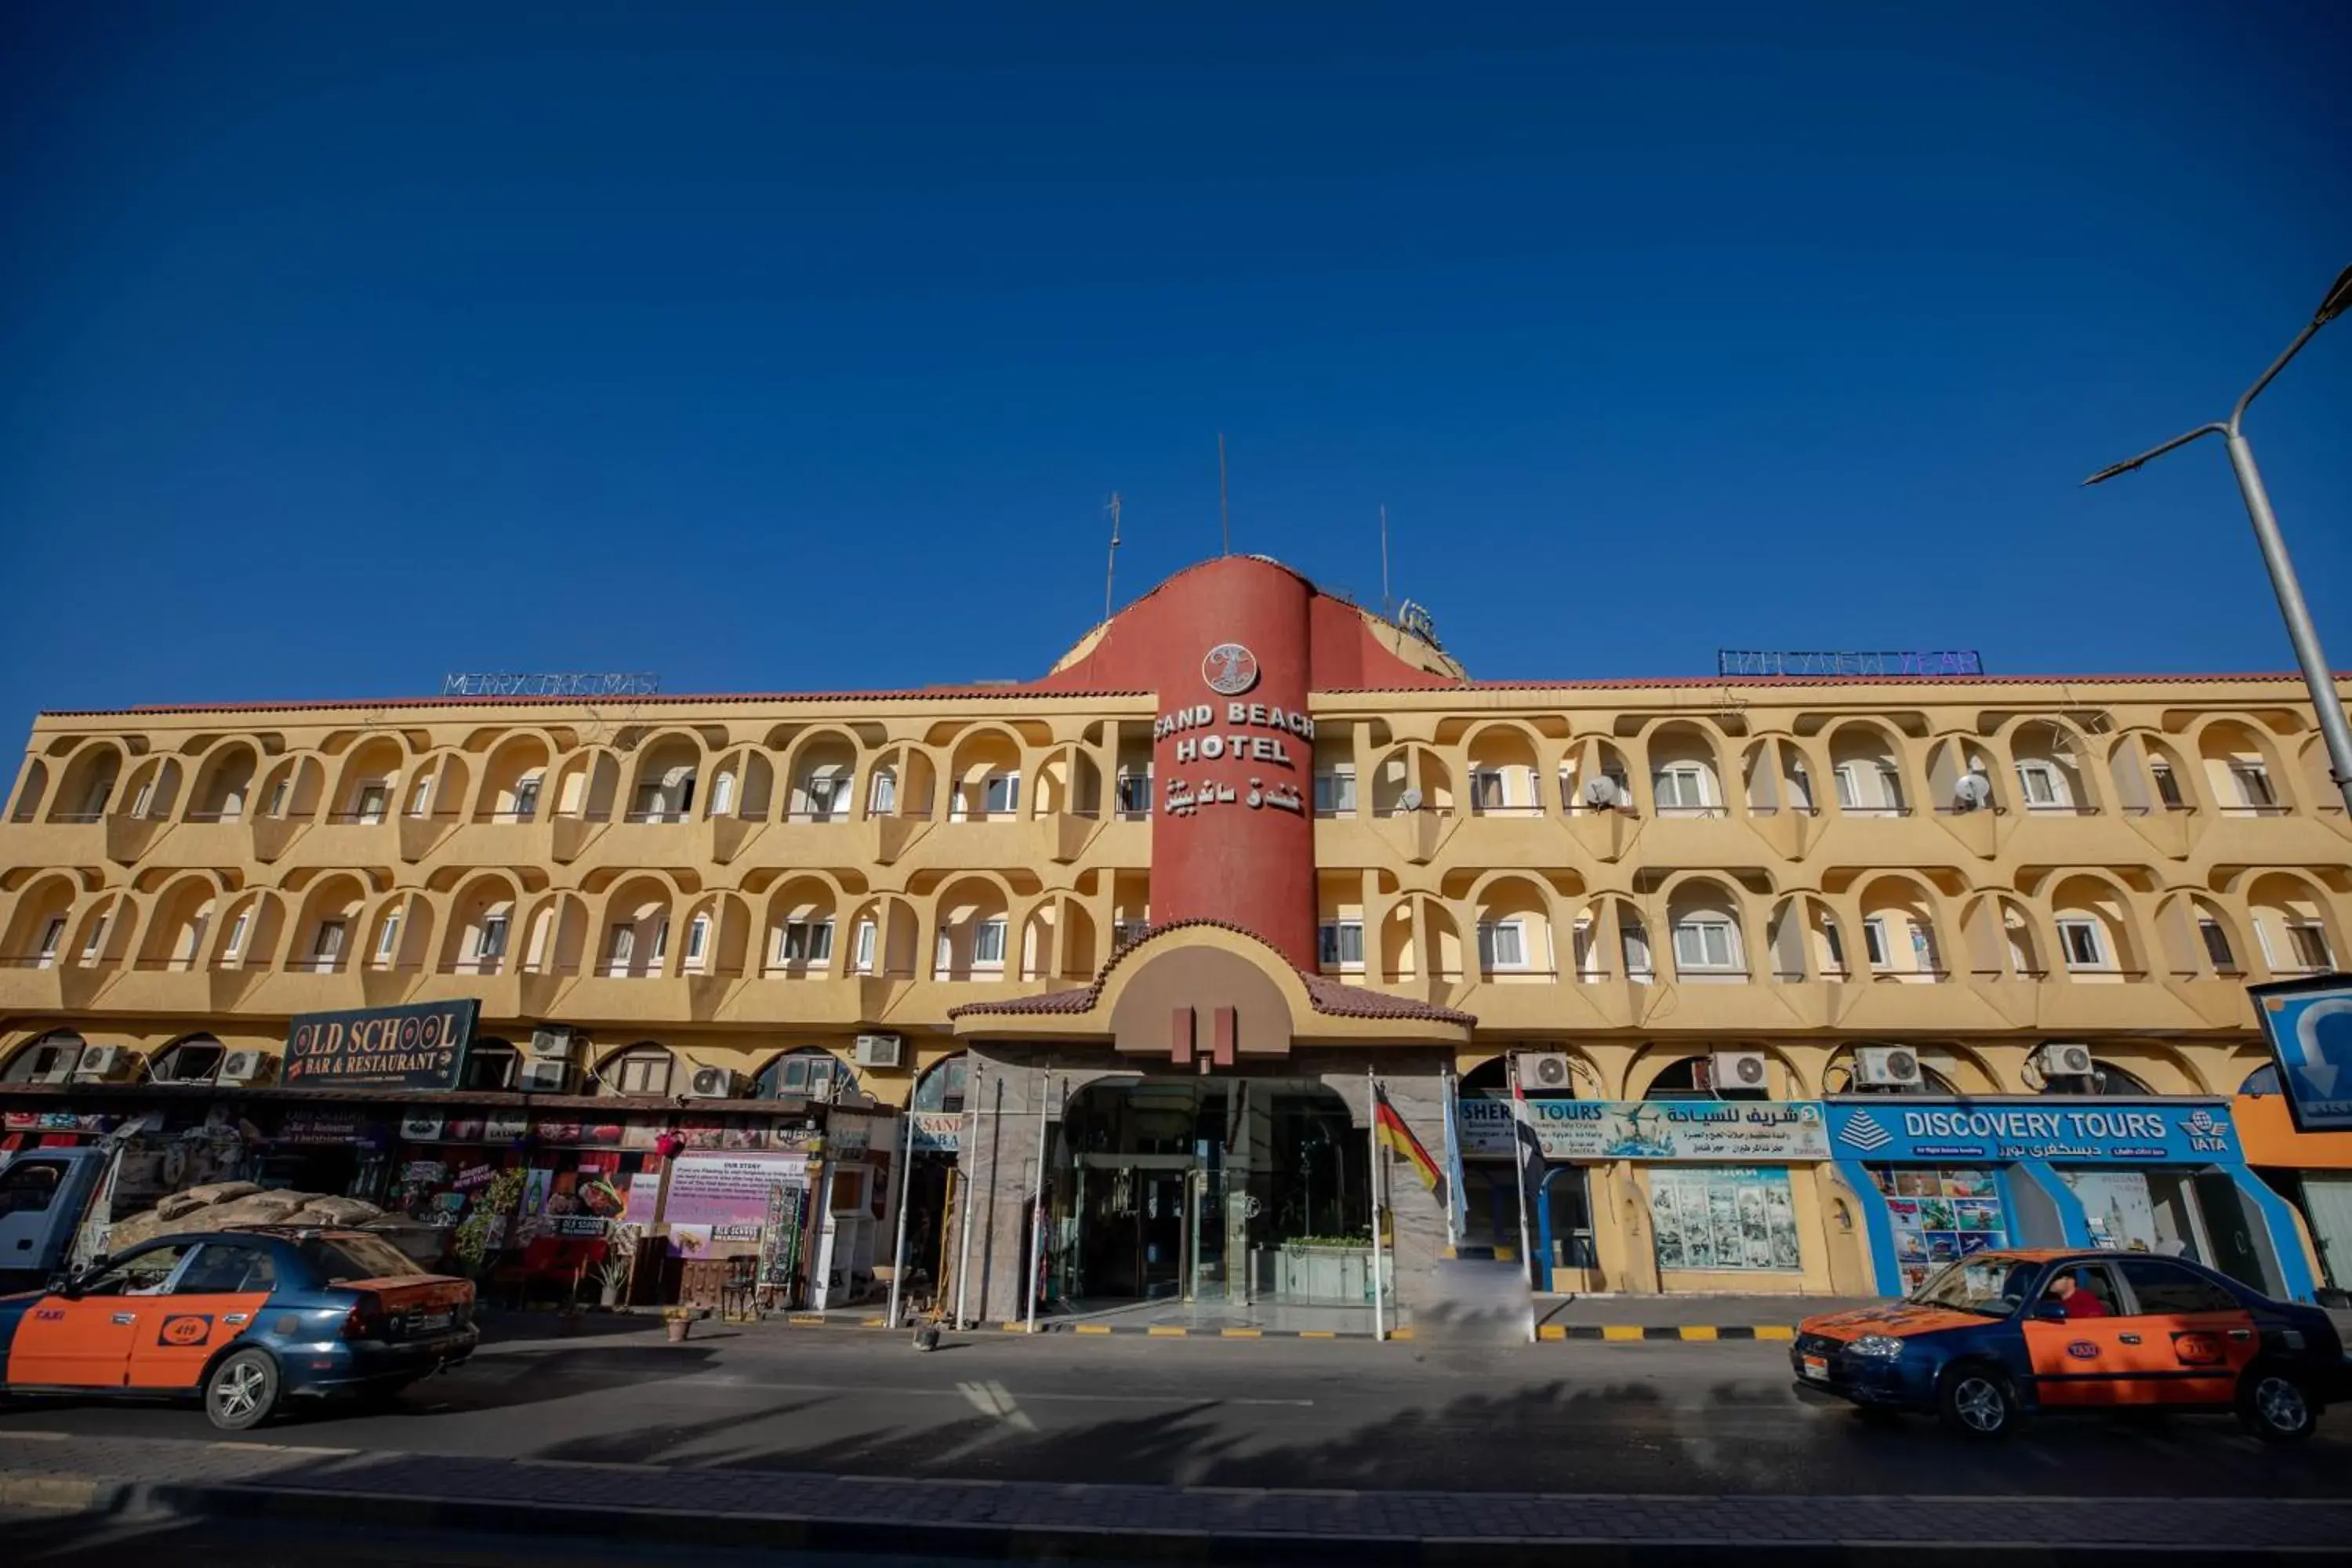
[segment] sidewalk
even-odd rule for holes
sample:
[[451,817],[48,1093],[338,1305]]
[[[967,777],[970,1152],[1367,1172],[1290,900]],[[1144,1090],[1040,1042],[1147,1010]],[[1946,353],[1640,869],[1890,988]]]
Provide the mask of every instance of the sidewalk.
[[1800,1565],[1885,1563],[1898,1550],[1907,1568],[2008,1557],[2179,1564],[2241,1563],[2261,1552],[2340,1552],[2352,1535],[2352,1501],[2170,1498],[1625,1496],[1205,1489],[915,1479],[618,1464],[564,1463],[222,1443],[12,1433],[0,1437],[0,1507],[92,1514],[331,1519],[338,1521],[781,1550],[937,1552],[1010,1558],[1173,1556],[1218,1561],[1561,1563],[1581,1547],[1654,1563],[1702,1560]]
[[1743,1340],[1791,1338],[1795,1325],[1811,1316],[1878,1305],[1883,1299],[1807,1296],[1597,1295],[1573,1296],[1538,1295],[1536,1300],[1539,1340]]

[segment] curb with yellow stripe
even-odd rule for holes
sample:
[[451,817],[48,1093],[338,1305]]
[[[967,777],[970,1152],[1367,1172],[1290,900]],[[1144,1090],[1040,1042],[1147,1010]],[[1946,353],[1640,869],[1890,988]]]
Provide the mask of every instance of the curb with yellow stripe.
[[1539,1341],[1658,1342],[1662,1341],[1693,1342],[1774,1341],[1786,1342],[1794,1339],[1795,1330],[1791,1325],[1764,1324],[1713,1325],[1657,1325],[1542,1324],[1537,1331]]
[[[1541,1342],[1741,1342],[1792,1341],[1796,1331],[1790,1324],[1677,1325],[1540,1324],[1537,1333]],[[1372,1334],[1360,1331],[1317,1331],[1235,1328],[1193,1330],[1185,1326],[1043,1321],[1035,1327],[1034,1333],[1070,1333],[1088,1337],[1114,1335],[1167,1339],[1228,1339],[1371,1340]],[[813,1314],[791,1314],[781,1320],[785,1327],[876,1331],[889,1326],[882,1316],[853,1320]],[[1020,1334],[1033,1331],[1025,1322],[1015,1320],[997,1324],[1000,1332]],[[1416,1335],[1410,1326],[1388,1331],[1389,1341],[1411,1342]]]

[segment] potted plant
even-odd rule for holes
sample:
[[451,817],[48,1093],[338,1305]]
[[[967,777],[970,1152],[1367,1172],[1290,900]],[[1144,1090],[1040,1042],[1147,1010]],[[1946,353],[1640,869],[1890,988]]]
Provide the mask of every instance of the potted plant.
[[637,1243],[637,1226],[611,1221],[606,1226],[604,1253],[593,1269],[599,1286],[601,1304],[606,1310],[616,1308],[626,1295],[633,1276]]
[[672,1343],[686,1342],[692,1324],[698,1314],[696,1310],[681,1306],[671,1306],[664,1309],[663,1313],[668,1342]]

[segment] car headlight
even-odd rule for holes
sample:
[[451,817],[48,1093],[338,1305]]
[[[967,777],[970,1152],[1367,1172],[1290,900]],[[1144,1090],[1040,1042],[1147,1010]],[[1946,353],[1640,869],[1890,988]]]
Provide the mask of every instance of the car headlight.
[[1859,1337],[1847,1347],[1851,1354],[1869,1359],[1892,1360],[1900,1356],[1905,1351],[1905,1342],[1901,1339],[1885,1335],[1871,1334]]

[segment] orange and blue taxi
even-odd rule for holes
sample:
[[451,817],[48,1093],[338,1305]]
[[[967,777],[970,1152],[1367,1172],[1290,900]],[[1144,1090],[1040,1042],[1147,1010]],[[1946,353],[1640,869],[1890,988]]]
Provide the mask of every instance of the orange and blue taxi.
[[2256,1435],[2275,1442],[2308,1437],[2326,1403],[2344,1394],[2347,1381],[2344,1348],[2329,1316],[2319,1308],[2275,1301],[2187,1258],[2109,1251],[2020,1250],[1979,1253],[1948,1266],[1909,1297],[1888,1305],[1814,1317],[1800,1324],[1790,1351],[1800,1390],[1838,1396],[1869,1412],[1934,1414],[1962,1435],[1988,1438],[2004,1436],[2030,1413],[2095,1412],[2128,1406],[2233,1413]]
[[201,1399],[214,1426],[231,1431],[257,1426],[291,1399],[338,1394],[384,1397],[425,1376],[463,1363],[478,1344],[472,1283],[425,1273],[382,1237],[357,1230],[255,1227],[158,1237],[45,1290],[0,1299],[0,1357],[6,1394]]

